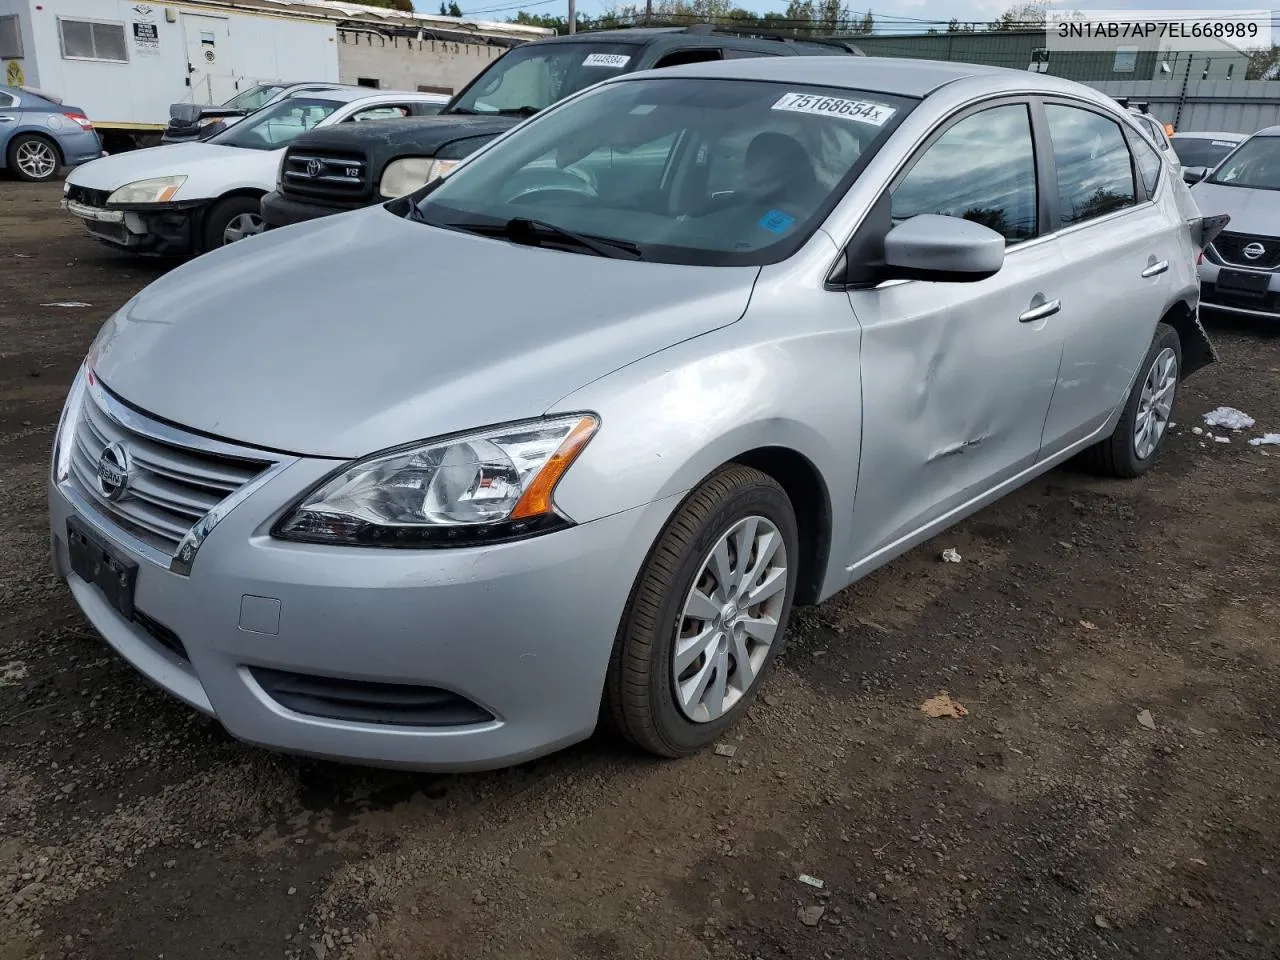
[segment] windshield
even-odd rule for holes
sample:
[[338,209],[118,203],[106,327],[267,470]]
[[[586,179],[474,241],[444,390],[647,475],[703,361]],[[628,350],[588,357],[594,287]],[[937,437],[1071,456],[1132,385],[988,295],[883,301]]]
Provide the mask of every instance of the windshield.
[[284,89],[283,85],[257,85],[238,94],[223,104],[224,107],[243,110],[251,112],[259,108],[278,92]]
[[1210,183],[1240,187],[1280,190],[1280,136],[1255,136],[1242,144],[1221,166],[1210,179]]
[[474,83],[462,92],[446,113],[460,113],[529,115],[593,84],[634,68],[641,47],[630,43],[605,43],[568,42],[564,43],[540,43],[512,49],[478,77]]
[[212,138],[208,142],[226,146],[260,150],[276,150],[286,146],[300,135],[312,129],[342,106],[342,102],[312,97],[299,96],[284,99],[257,112]]
[[1187,167],[1214,167],[1238,145],[1236,141],[1207,138],[1177,137],[1172,140],[1174,149],[1182,164]]
[[524,241],[607,255],[581,242],[583,237],[626,246],[631,258],[708,265],[762,264],[786,258],[805,241],[914,103],[902,97],[757,81],[656,78],[610,84],[530,121],[405,204],[410,216],[438,226],[499,236],[514,223]]

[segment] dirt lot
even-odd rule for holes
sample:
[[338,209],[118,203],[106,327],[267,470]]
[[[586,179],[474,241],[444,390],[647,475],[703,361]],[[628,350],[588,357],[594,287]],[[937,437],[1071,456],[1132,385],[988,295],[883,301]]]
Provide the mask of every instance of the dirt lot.
[[[1247,410],[1264,430],[1280,430],[1280,341],[1261,329],[1215,327],[1223,361],[1185,384],[1172,443],[1153,476],[1120,484],[1059,470],[801,618],[781,670],[734,740],[736,754],[662,763],[641,759],[604,737],[523,768],[466,778],[387,773],[277,757],[242,745],[141,679],[96,638],[48,569],[43,482],[65,387],[100,322],[163,267],[123,260],[89,240],[57,210],[58,188],[0,183],[0,931],[0,960],[51,958],[593,958],[1280,957],[1280,610],[1280,450],[1208,442],[1188,429],[1220,403]],[[919,706],[944,689],[969,709],[962,719],[928,719]],[[941,549],[955,546],[963,562],[940,563]],[[824,880],[820,890],[799,881],[801,872]]]

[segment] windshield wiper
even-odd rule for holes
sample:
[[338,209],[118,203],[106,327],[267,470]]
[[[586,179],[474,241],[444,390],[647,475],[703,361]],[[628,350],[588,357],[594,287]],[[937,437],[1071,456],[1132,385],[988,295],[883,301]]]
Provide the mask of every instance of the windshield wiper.
[[581,234],[544,221],[525,218],[512,218],[503,223],[494,224],[452,223],[444,224],[447,228],[493,237],[505,238],[517,242],[539,245],[542,239],[550,239],[571,244],[590,251],[599,256],[617,259],[620,252],[630,259],[638,260],[643,259],[643,254],[637,245],[628,241],[593,235]]

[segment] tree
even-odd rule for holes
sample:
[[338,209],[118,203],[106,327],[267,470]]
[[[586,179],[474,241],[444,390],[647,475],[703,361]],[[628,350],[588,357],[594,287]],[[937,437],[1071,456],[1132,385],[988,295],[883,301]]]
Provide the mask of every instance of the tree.
[[450,0],[447,6],[443,1],[440,5],[440,15],[461,18],[463,15],[462,11],[456,0]]
[[380,7],[398,11],[411,13],[415,10],[412,0],[361,0],[367,5]]
[[1043,29],[1047,21],[1047,0],[1024,0],[1002,13],[998,19],[988,23],[988,29],[995,31],[1004,31],[1026,29]]
[[1277,79],[1277,72],[1280,68],[1280,45],[1274,45],[1268,49],[1264,47],[1255,48],[1247,51],[1248,63],[1246,74],[1246,79]]

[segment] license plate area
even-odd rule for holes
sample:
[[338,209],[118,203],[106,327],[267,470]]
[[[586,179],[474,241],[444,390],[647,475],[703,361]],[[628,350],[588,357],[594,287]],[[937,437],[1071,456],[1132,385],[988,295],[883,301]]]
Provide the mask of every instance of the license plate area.
[[1229,290],[1234,292],[1261,295],[1268,290],[1271,275],[1226,269],[1221,269],[1218,274],[1217,285],[1225,290]]
[[132,621],[134,616],[134,597],[138,564],[124,556],[77,518],[72,517],[67,520],[68,547],[71,570],[82,580],[98,588],[103,594],[109,605],[127,621]]

